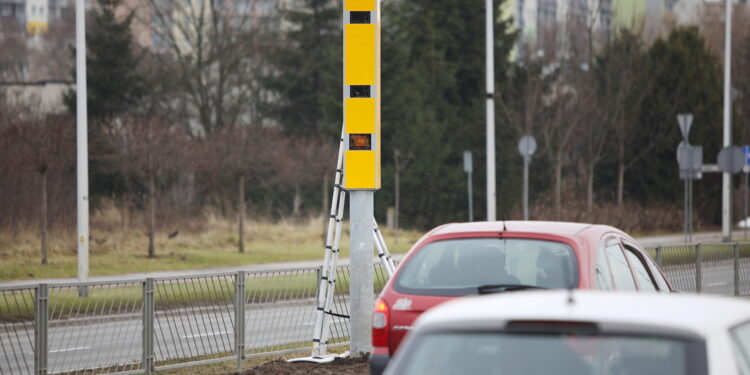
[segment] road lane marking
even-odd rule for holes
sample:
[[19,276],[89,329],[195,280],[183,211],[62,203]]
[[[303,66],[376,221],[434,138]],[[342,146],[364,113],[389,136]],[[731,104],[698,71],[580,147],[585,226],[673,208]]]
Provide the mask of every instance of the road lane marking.
[[200,334],[183,336],[179,337],[182,339],[187,339],[205,337],[228,334],[228,332],[224,331],[220,331],[222,332],[216,332]]
[[719,282],[708,283],[704,286],[709,287],[726,286],[731,285],[727,282],[721,281]]
[[86,347],[82,347],[68,348],[62,349],[50,350],[49,353],[59,353],[66,352],[84,350],[88,350],[92,348],[89,346]]

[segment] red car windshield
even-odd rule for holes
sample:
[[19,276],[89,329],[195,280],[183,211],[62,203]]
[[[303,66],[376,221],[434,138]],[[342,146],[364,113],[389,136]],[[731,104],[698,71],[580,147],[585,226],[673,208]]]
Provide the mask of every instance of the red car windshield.
[[443,296],[459,296],[482,293],[484,291],[500,291],[524,288],[567,288],[578,285],[577,261],[570,245],[558,242],[530,239],[472,238],[470,239],[455,239],[432,242],[419,249],[401,268],[393,287],[398,293]]

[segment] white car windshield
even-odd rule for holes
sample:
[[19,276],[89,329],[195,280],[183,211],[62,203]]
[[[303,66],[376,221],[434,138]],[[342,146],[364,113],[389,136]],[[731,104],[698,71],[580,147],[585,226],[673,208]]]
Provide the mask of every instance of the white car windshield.
[[437,241],[427,244],[403,264],[394,286],[397,292],[412,294],[456,296],[489,292],[499,292],[527,287],[540,288],[566,288],[577,285],[577,262],[572,248],[564,243],[531,239],[509,238],[472,238]]
[[707,375],[704,344],[694,341],[657,337],[642,337],[623,335],[522,334],[512,333],[483,333],[457,332],[451,333],[428,334],[417,337],[394,369],[388,372],[406,375],[417,374],[446,375],[478,374],[495,375],[682,375]]

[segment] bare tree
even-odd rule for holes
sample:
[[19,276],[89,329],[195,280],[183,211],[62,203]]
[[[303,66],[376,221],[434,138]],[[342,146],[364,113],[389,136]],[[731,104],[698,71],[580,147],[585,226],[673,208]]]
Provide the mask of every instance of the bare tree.
[[214,182],[229,180],[231,185],[236,182],[238,231],[238,252],[245,253],[245,220],[247,213],[246,201],[247,195],[246,185],[249,180],[260,181],[268,174],[278,169],[279,159],[287,148],[284,143],[279,130],[250,125],[236,125],[236,126],[217,129],[207,141],[207,148],[202,152],[203,160],[198,162],[200,169],[209,175],[210,180]]
[[580,130],[582,114],[578,110],[575,88],[559,78],[552,86],[550,93],[544,98],[546,105],[540,129],[545,146],[543,150],[549,157],[553,165],[555,190],[554,201],[555,215],[558,220],[561,216],[562,185],[563,181],[562,168],[569,159],[569,154],[574,135]]
[[116,166],[120,172],[130,177],[146,186],[146,202],[148,217],[147,221],[148,241],[148,255],[151,259],[156,256],[156,248],[155,241],[157,200],[160,188],[178,173],[187,173],[189,169],[189,158],[185,157],[188,139],[184,131],[184,125],[169,120],[155,115],[129,115],[121,118],[108,127],[108,136],[117,149]]
[[261,94],[258,82],[262,71],[261,45],[267,33],[266,25],[255,0],[241,1],[184,1],[140,0],[149,10],[141,20],[151,31],[157,44],[151,46],[159,73],[170,82],[166,86],[175,85],[169,94],[165,95],[167,107],[171,108],[173,113],[186,115],[189,119],[197,119],[197,124],[205,135],[221,127],[242,123],[257,123],[257,105]]
[[[619,207],[623,204],[624,187],[624,177],[626,170],[653,149],[655,143],[643,144],[636,148],[632,145],[634,133],[638,131],[642,104],[651,89],[651,83],[646,76],[645,58],[640,35],[622,30],[614,41],[604,50],[601,58],[596,67],[596,72],[598,81],[599,105],[601,109],[601,119],[610,124],[611,134],[615,144],[618,169],[617,174],[617,203]],[[653,134],[653,139],[659,139],[663,134]]]
[[335,164],[335,160],[337,148],[333,143],[328,143],[316,138],[291,138],[288,142],[288,148],[281,159],[280,176],[283,181],[293,186],[293,196],[292,213],[295,217],[299,217],[303,200],[302,190],[306,186],[315,186],[326,181],[325,175],[330,174]]
[[48,244],[49,220],[48,187],[48,178],[50,171],[63,171],[73,167],[75,144],[75,125],[71,118],[67,117],[50,115],[45,118],[30,119],[14,123],[7,128],[0,138],[1,142],[5,142],[7,147],[9,142],[18,142],[20,154],[15,155],[15,160],[18,168],[31,168],[37,173],[39,180],[39,216],[40,238],[40,254],[41,264],[48,264]]

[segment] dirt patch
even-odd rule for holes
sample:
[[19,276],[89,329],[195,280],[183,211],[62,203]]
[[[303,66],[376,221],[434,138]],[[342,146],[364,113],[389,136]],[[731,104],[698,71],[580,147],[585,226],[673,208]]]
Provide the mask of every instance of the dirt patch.
[[329,363],[322,364],[307,362],[288,362],[282,359],[275,360],[253,368],[245,372],[245,375],[365,375],[369,374],[367,359],[363,358],[354,359],[348,358],[344,359],[338,358]]

